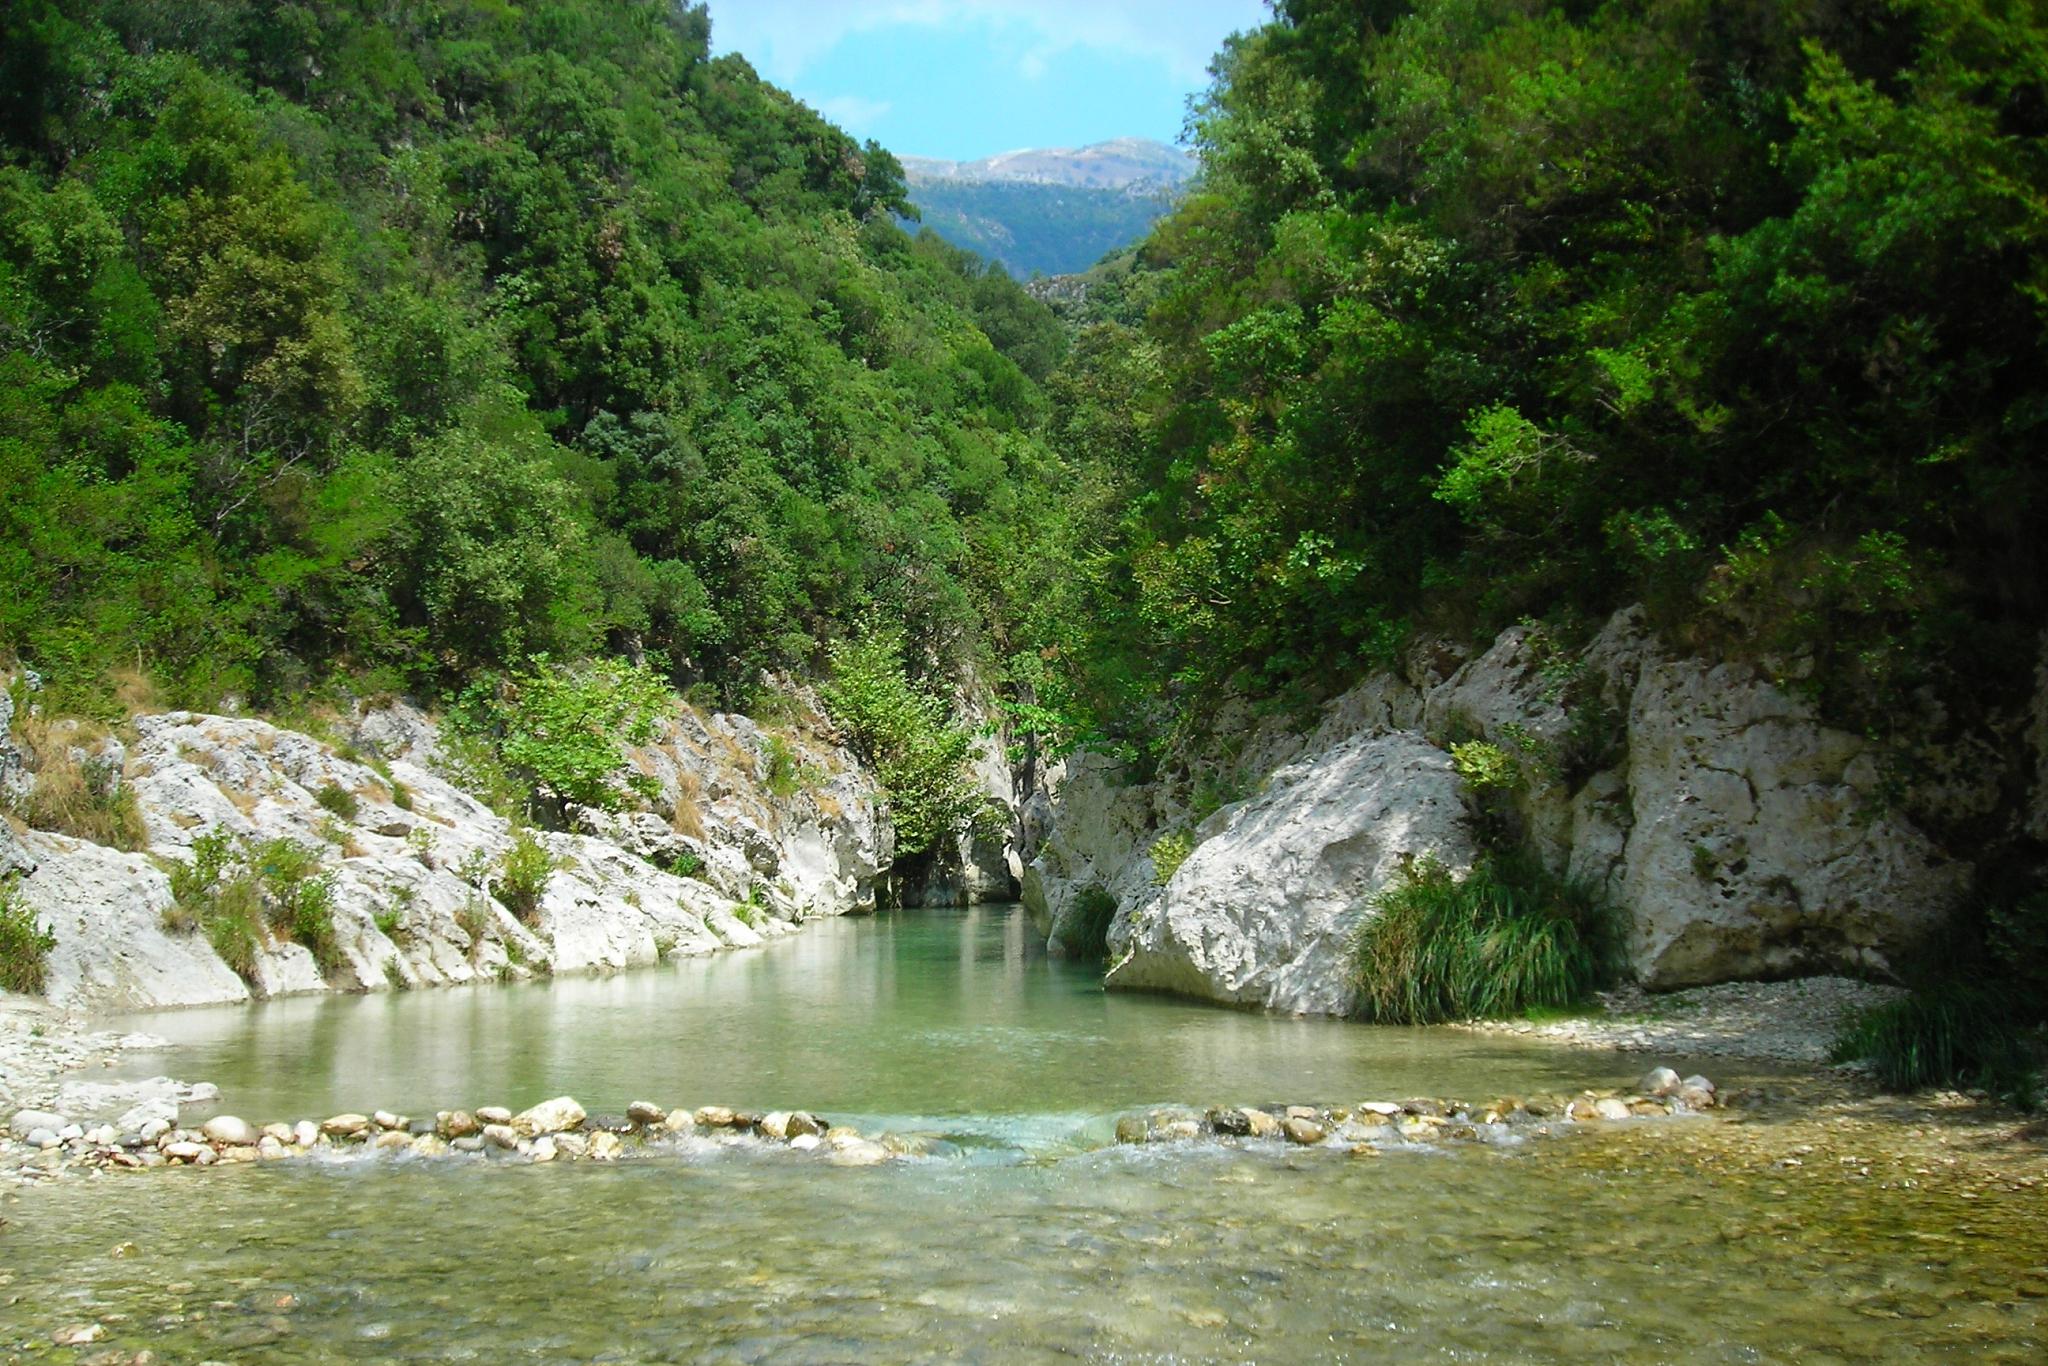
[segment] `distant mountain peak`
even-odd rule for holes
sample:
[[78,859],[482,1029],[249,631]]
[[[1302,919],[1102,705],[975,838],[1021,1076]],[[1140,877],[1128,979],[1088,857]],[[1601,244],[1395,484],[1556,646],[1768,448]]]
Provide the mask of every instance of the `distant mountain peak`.
[[1027,148],[1003,152],[974,161],[955,161],[909,156],[900,158],[912,185],[937,181],[1040,184],[1078,188],[1122,190],[1137,187],[1178,187],[1194,175],[1197,165],[1194,158],[1177,148],[1150,139],[1118,138],[1078,148]]

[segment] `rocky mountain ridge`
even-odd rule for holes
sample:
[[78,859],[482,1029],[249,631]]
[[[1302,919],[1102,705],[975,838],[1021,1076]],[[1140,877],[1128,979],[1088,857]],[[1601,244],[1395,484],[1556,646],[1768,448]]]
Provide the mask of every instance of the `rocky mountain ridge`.
[[900,158],[910,184],[914,186],[934,181],[1003,182],[1114,190],[1173,188],[1191,179],[1199,166],[1195,159],[1179,149],[1147,138],[1118,138],[1077,148],[1034,148],[1014,150],[967,162],[910,156]]

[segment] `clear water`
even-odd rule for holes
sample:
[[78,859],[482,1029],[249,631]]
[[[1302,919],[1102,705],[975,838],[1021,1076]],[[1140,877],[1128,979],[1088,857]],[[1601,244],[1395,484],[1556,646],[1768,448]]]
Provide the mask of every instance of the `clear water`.
[[383,1108],[407,1114],[495,1103],[517,1108],[566,1092],[594,1111],[620,1111],[634,1098],[674,1106],[802,1107],[870,1129],[941,1126],[1036,1145],[1076,1135],[1115,1111],[1152,1103],[1354,1102],[1363,1098],[1438,1095],[1478,1098],[1633,1081],[1643,1063],[1505,1038],[1419,1030],[1366,1030],[1344,1022],[1287,1018],[1101,989],[1096,971],[1043,954],[1020,907],[908,912],[824,922],[754,950],[723,953],[626,974],[463,990],[289,999],[253,1006],[124,1016],[122,1025],[176,1039],[174,1055],[135,1055],[129,1070],[145,1075],[164,1069],[221,1086],[223,1108],[259,1123]]
[[[1071,1125],[1143,1101],[1538,1091],[1636,1065],[1442,1034],[1271,1019],[1094,992],[1083,974],[1030,953],[1014,911],[985,910],[826,925],[766,950],[604,981],[182,1014],[147,1023],[188,1040],[171,1070],[221,1079],[237,1111],[265,1115],[494,1097],[513,1104],[567,1090],[600,1106],[637,1094],[928,1118],[1017,1140],[974,1161],[930,1159],[849,1170],[779,1150],[680,1151],[612,1166],[385,1160],[110,1175],[0,1196],[0,1351],[59,1360],[148,1348],[164,1363],[372,1361],[695,1362],[1919,1361],[2048,1359],[2048,1235],[2038,1191],[1994,1200],[1937,1180],[1881,1186],[1818,1156],[1796,1174],[1756,1159],[1755,1130],[1706,1121],[1620,1126],[1502,1149],[1474,1146],[1356,1158],[1339,1151],[1180,1145],[1078,1151]],[[97,1322],[106,1335],[84,1353],[49,1348],[58,1329]]]

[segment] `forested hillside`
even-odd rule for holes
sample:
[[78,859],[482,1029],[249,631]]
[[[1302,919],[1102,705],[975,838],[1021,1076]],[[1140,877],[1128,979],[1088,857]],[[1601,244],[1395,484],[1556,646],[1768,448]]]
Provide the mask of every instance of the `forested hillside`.
[[2042,616],[2043,440],[2048,421],[2048,25],[2034,8],[1965,0],[1905,0],[1874,6],[1651,0],[1647,3],[1282,1],[1276,22],[1231,44],[1194,119],[1205,178],[1126,271],[1106,274],[1055,397],[1063,447],[1113,472],[1117,521],[1063,617],[1093,710],[1138,740],[1228,680],[1258,696],[1344,678],[1395,655],[1418,629],[1467,635],[1535,615],[1566,638],[1620,604],[1643,598],[1670,634],[1762,661],[1858,731],[2006,705],[2028,689]]
[[0,42],[0,647],[46,674],[61,706],[106,707],[116,673],[146,676],[168,701],[270,705],[331,679],[429,692],[538,653],[644,652],[678,684],[711,683],[742,703],[766,669],[811,667],[866,612],[903,624],[924,668],[1021,651],[1007,604],[1043,596],[1033,577],[1072,557],[1052,536],[1068,475],[1041,435],[1064,335],[1045,310],[962,252],[895,227],[905,188],[890,154],[855,142],[731,57],[709,60],[705,11],[660,0],[423,3],[27,0],[6,6]]

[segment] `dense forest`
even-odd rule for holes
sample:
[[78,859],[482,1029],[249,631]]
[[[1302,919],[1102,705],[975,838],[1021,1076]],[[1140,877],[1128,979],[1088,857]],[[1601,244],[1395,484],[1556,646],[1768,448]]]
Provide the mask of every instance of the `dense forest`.
[[1051,537],[1072,476],[1045,442],[1046,380],[1066,346],[1062,328],[1005,276],[942,242],[898,230],[905,185],[889,152],[857,143],[729,56],[709,61],[705,10],[665,3],[319,3],[24,0],[0,22],[0,648],[44,672],[61,707],[110,709],[118,681],[143,675],[166,701],[271,705],[328,684],[437,693],[533,656],[623,652],[743,705],[768,671],[821,668],[829,645],[869,615],[902,626],[911,663],[931,672],[976,662],[995,675],[1025,644],[1007,635],[1008,602],[1039,596],[1042,567],[1072,558]]
[[2042,602],[2044,433],[2048,433],[2048,24],[2036,8],[1971,0],[1895,0],[1891,4],[1282,0],[1274,23],[1230,42],[1191,121],[1205,169],[1196,192],[1090,296],[1071,364],[1053,380],[1059,446],[1115,483],[1115,534],[1074,582],[1067,651],[1097,712],[1142,735],[1225,683],[1262,695],[1327,685],[1394,656],[1418,627],[1467,636],[1536,616],[1568,639],[1622,603],[1648,601],[1664,629],[1716,650],[1752,653],[1857,729],[1887,733],[1906,709],[1974,714],[2028,688]]
[[0,166],[0,641],[81,705],[107,704],[124,670],[180,700],[273,699],[330,681],[435,692],[539,654],[626,653],[743,704],[767,671],[818,671],[865,620],[902,628],[904,659],[925,674],[976,666],[1041,731],[1101,735],[1143,755],[1217,690],[1310,695],[1395,655],[1418,629],[1470,635],[1536,616],[1566,638],[1638,599],[1675,635],[1756,657],[1874,734],[1945,703],[1960,720],[2026,687],[2039,624],[2048,279],[2048,21],[1991,0],[1795,3],[1282,0],[1270,25],[1230,40],[1189,120],[1205,171],[1193,194],[1059,318],[968,253],[901,230],[901,168],[710,48],[704,9],[665,4],[27,2],[5,11]]

